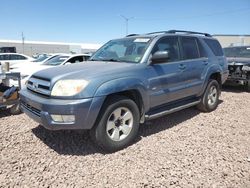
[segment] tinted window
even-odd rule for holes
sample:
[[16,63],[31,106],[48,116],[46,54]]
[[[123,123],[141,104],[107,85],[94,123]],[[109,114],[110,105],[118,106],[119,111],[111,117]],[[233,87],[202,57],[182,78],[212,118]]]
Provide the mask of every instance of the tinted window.
[[26,57],[19,55],[10,55],[10,59],[13,60],[23,60],[28,59]]
[[220,44],[217,40],[211,39],[204,39],[204,40],[209,47],[211,49],[215,56],[223,56],[223,52]]
[[194,59],[199,58],[199,53],[197,43],[195,38],[189,37],[183,37],[181,41],[182,41],[182,46],[184,59]]
[[0,55],[0,60],[9,60],[9,55]]
[[178,38],[176,37],[166,37],[161,39],[160,39],[153,48],[152,53],[153,54],[158,51],[168,51],[169,53],[169,62],[176,61],[180,60],[180,55],[179,51]]
[[200,57],[208,57],[207,53],[204,48],[200,41],[198,40],[197,40],[199,51]]
[[78,56],[70,58],[67,62],[73,63],[77,63],[82,62],[84,61],[84,57],[82,56]]

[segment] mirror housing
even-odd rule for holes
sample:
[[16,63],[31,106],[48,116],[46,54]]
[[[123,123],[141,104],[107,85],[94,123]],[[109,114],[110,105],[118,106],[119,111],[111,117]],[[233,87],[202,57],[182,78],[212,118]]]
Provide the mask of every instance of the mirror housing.
[[151,61],[153,64],[156,63],[166,62],[170,57],[169,56],[169,52],[167,51],[158,51],[154,53],[151,58]]

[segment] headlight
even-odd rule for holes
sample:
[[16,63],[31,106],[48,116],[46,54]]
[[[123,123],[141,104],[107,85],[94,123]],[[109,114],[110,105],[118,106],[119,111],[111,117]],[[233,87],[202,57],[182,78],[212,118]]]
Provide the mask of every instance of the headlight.
[[60,80],[56,82],[56,83],[53,87],[51,94],[53,96],[71,96],[75,95],[79,93],[87,86],[89,82],[85,80]]

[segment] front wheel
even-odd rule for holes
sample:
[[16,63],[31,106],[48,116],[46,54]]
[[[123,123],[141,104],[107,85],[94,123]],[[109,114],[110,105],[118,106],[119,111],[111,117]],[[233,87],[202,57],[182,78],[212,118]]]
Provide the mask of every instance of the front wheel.
[[219,101],[220,87],[217,81],[215,80],[209,80],[207,87],[203,94],[201,98],[201,101],[197,106],[198,109],[204,112],[210,112],[216,109],[218,105]]
[[140,115],[138,107],[134,101],[125,97],[121,96],[115,96],[107,100],[104,105],[100,113],[95,126],[91,131],[91,137],[103,150],[111,152],[116,151],[128,146],[134,140],[137,135],[138,130],[139,126],[139,121]]

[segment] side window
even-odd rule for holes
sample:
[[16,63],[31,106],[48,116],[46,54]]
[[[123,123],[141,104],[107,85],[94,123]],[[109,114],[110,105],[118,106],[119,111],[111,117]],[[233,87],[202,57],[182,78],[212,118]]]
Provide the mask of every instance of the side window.
[[217,40],[213,39],[204,39],[204,40],[209,47],[211,49],[215,56],[223,56],[223,52],[222,48],[220,44]]
[[27,58],[23,56],[19,55],[10,55],[10,60],[26,60]]
[[82,62],[84,61],[84,57],[82,56],[75,56],[77,57],[70,58],[67,62],[73,63],[77,63]]
[[182,46],[184,59],[195,59],[200,57],[199,54],[197,43],[195,38],[191,37],[182,37]]
[[165,37],[161,39],[155,44],[155,45],[152,51],[152,55],[153,54],[158,51],[168,51],[169,53],[169,61],[167,62],[171,62],[180,60],[180,53],[179,49],[178,38],[176,37]]
[[199,51],[200,57],[208,57],[207,53],[204,48],[204,47],[199,40],[197,40]]
[[0,60],[9,60],[9,55],[0,55]]
[[84,60],[86,61],[89,60],[90,56],[84,56]]

